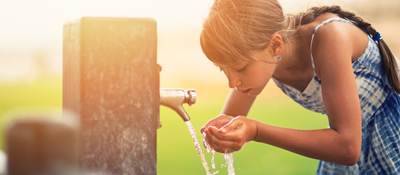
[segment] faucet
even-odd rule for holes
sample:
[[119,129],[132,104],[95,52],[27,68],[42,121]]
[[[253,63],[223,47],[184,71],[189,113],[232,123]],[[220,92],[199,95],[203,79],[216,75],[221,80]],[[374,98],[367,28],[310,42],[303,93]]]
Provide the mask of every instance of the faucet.
[[160,91],[160,105],[162,105],[171,109],[177,112],[179,115],[185,122],[190,120],[190,118],[186,111],[184,110],[183,105],[185,103],[189,105],[191,105],[195,103],[196,102],[197,94],[195,90],[191,89],[187,90],[183,89],[179,89],[161,88]]

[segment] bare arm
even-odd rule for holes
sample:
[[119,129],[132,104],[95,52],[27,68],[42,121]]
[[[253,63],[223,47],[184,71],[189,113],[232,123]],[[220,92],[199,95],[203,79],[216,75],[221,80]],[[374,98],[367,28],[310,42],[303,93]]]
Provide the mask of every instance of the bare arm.
[[256,96],[251,96],[243,93],[234,89],[232,89],[226,100],[225,105],[221,113],[224,114],[232,116],[236,116],[240,115],[247,116],[248,113],[252,105],[256,98]]
[[350,137],[345,137],[333,129],[325,129],[309,131],[278,127],[260,123],[261,122],[257,122],[258,135],[255,139],[255,141],[266,143],[312,158],[348,165],[352,165],[356,163],[358,159],[359,154],[357,150],[359,145],[356,148],[353,143],[357,142],[358,139],[353,139]]

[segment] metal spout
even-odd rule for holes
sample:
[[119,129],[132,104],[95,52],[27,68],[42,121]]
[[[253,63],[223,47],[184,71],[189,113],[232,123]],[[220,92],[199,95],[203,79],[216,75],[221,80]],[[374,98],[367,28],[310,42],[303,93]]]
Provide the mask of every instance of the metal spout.
[[184,110],[183,105],[185,103],[189,105],[191,105],[195,103],[196,102],[197,94],[195,90],[191,89],[187,90],[181,89],[177,89],[161,88],[160,91],[160,105],[162,105],[170,108],[178,113],[181,118],[185,121],[189,121],[191,119],[190,118],[186,111]]

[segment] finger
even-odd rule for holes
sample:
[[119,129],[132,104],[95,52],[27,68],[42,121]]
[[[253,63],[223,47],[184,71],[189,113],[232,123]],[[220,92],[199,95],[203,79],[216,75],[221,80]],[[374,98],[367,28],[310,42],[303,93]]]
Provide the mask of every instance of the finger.
[[206,148],[206,150],[209,154],[211,152],[212,148],[208,142],[207,141],[207,137],[206,139],[207,135],[206,133],[203,133],[203,139],[202,140],[204,148]]
[[205,131],[206,126],[204,126],[200,129],[200,133],[204,133]]
[[213,124],[211,121],[209,122],[200,129],[201,133],[202,133],[206,132],[204,131],[207,130],[208,127],[213,126]]
[[214,149],[215,151],[223,153],[235,151],[240,149],[241,147],[242,146],[236,143],[236,142],[220,140],[214,136],[208,134],[206,138],[207,143],[211,146],[210,147]]
[[213,121],[213,125],[218,125],[219,127],[226,123],[231,119],[234,117],[229,115],[223,114],[219,114],[216,119],[216,120]]
[[216,146],[215,144],[214,146],[213,138],[212,140],[209,134],[205,134],[205,139],[204,137],[206,144],[205,142],[206,148],[208,144],[208,147],[214,150],[215,150]]
[[208,127],[213,125],[213,120],[215,120],[214,118],[212,121],[208,121],[201,129],[201,131],[200,129],[201,133],[205,132],[205,131]]
[[232,119],[222,127],[219,129],[223,132],[228,132],[236,130],[236,129],[241,127],[243,124],[244,123],[240,120],[241,116],[238,116]]
[[228,122],[229,122],[231,118],[232,118],[234,117],[227,115],[221,114],[216,117],[216,118],[209,121],[207,123],[203,128],[199,131],[204,132],[205,129],[210,126],[216,126],[218,128],[222,126]]
[[228,132],[224,132],[220,129],[216,129],[215,127],[211,127],[208,129],[208,133],[212,135],[220,140],[231,141],[238,142],[242,139],[240,139],[240,135],[236,132],[233,134],[232,134]]

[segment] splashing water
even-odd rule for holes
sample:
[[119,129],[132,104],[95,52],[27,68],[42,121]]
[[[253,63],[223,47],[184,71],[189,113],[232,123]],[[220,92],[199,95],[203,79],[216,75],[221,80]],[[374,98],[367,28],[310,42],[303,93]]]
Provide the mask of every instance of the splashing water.
[[203,143],[207,151],[207,153],[211,153],[211,166],[213,173],[214,174],[218,174],[218,170],[216,170],[215,161],[215,150],[212,149],[206,141],[205,139],[206,137],[206,133],[204,132],[202,133],[203,137]]
[[[228,175],[235,175],[235,171],[233,163],[234,163],[233,154],[234,153],[224,153],[224,157],[226,164],[228,172]],[[230,120],[230,121],[220,128],[221,129],[226,127],[233,123],[234,121],[240,117],[241,116],[237,116]]]
[[233,163],[234,162],[233,155],[232,153],[226,153],[224,154],[224,158],[225,160],[227,165],[228,175],[235,175],[235,171]]
[[201,148],[198,140],[193,126],[191,122],[189,121],[187,121],[185,122],[188,128],[194,143],[194,145],[201,159],[202,164],[205,171],[207,175],[215,175],[211,173],[206,159],[204,154]]
[[[227,167],[228,175],[235,175],[234,163],[233,154],[234,153],[224,153],[224,157],[225,163],[222,167]],[[216,170],[215,161],[215,153],[216,153],[214,149],[212,149],[206,141],[205,139],[206,135],[207,134],[203,133],[203,141],[205,148],[206,146],[207,153],[211,153],[211,165],[213,172],[214,175],[218,173],[220,171]]]
[[[192,121],[186,121],[185,124],[186,124],[188,128],[194,143],[195,148],[199,155],[200,156],[202,165],[206,173],[206,175],[215,175],[219,172],[216,168],[215,163],[215,155],[216,151],[209,146],[205,139],[206,135],[205,133],[202,133],[204,146],[205,146],[207,153],[211,153],[211,172],[209,166],[202,149],[197,138],[195,130],[191,122]],[[227,167],[228,175],[235,175],[234,163],[233,154],[231,153],[225,153],[224,156],[225,163],[222,167],[226,166]],[[236,118],[235,118],[228,122],[227,124],[220,128],[221,129],[227,126],[233,122]]]

